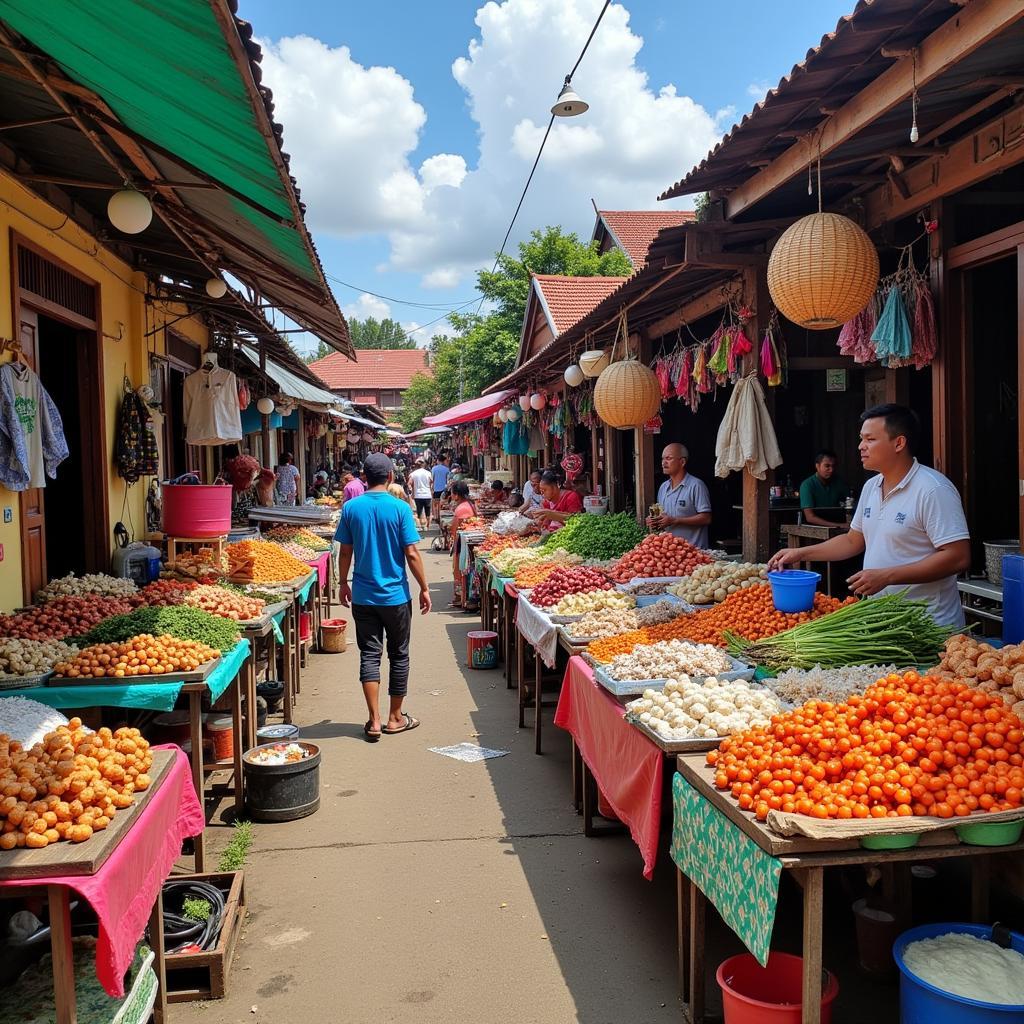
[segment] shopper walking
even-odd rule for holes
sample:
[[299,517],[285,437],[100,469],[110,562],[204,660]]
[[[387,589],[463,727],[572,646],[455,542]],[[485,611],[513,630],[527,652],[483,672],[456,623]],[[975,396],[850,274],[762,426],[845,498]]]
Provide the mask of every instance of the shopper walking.
[[421,457],[416,459],[414,469],[409,478],[413,498],[415,502],[418,521],[421,530],[426,530],[430,525],[432,490],[433,485],[431,472],[425,467],[425,460]]
[[[391,735],[415,729],[420,722],[402,709],[408,686],[412,603],[407,571],[411,571],[419,587],[418,603],[422,615],[430,611],[431,603],[422,560],[416,545],[420,539],[410,507],[391,495],[386,488],[394,481],[393,465],[387,456],[376,452],[368,456],[364,465],[368,489],[358,500],[345,502],[335,537],[341,546],[339,595],[343,607],[351,606],[360,656],[360,678],[369,714],[363,730],[369,743],[378,741],[382,733]],[[389,709],[386,722],[382,724],[379,706],[380,668],[385,642],[389,661]]]
[[443,454],[431,470],[433,495],[433,515],[440,523],[440,509],[441,501],[449,485],[449,479],[451,472],[448,465],[449,459],[447,454]]
[[292,506],[297,505],[297,498],[299,478],[299,471],[294,465],[294,456],[286,451],[281,457],[280,463],[276,470],[276,490],[279,496],[279,505]]
[[477,512],[475,504],[470,500],[468,485],[464,480],[454,482],[451,486],[452,499],[455,504],[451,529],[453,539],[452,550],[453,580],[453,599],[448,608],[469,611],[479,611],[479,605],[472,600],[472,596],[467,593],[467,574],[462,573],[459,567],[461,540],[459,534],[464,525],[465,521],[475,516]]

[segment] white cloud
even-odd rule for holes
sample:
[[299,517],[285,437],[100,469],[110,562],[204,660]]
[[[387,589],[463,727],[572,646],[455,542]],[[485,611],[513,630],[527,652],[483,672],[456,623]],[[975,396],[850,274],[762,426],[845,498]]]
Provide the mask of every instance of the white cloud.
[[[353,61],[347,47],[332,49],[310,38],[283,39],[267,48],[263,75],[270,85],[313,230],[347,235],[387,233],[390,243],[389,268],[423,274],[424,287],[453,287],[461,275],[489,263],[502,239],[547,124],[549,108],[601,9],[601,0],[493,0],[479,7],[475,18],[478,34],[451,67],[477,128],[478,153],[431,155],[415,167],[411,161],[427,116],[408,82],[393,68],[364,67]],[[657,208],[656,195],[705,156],[721,135],[725,112],[710,113],[671,83],[652,85],[636,61],[644,40],[630,29],[628,10],[618,2],[609,7],[573,83],[591,107],[581,118],[556,121],[509,246],[535,228],[558,223],[587,237],[593,224],[589,198],[608,208]]]
[[415,319],[401,324],[407,335],[414,339],[418,348],[424,348],[428,347],[433,338],[450,333],[451,329],[449,324],[445,320],[421,326]]
[[379,321],[391,317],[391,307],[385,300],[368,293],[362,293],[354,302],[341,307],[344,315],[348,318],[355,318],[362,320],[372,317]]
[[771,86],[767,81],[759,81],[748,85],[746,91],[749,96],[756,102],[760,102],[764,100]]

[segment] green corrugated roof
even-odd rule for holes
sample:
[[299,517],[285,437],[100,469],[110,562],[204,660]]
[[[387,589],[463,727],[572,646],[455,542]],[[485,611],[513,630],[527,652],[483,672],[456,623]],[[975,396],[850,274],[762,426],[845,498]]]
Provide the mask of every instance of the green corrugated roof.
[[[180,158],[275,215],[290,221],[295,217],[288,191],[257,120],[248,91],[209,0],[0,0],[0,17],[27,40],[54,59],[69,76],[99,94],[126,127]],[[319,282],[319,276],[300,230],[282,224],[241,201],[232,200],[233,210],[261,233],[274,256],[304,278]]]

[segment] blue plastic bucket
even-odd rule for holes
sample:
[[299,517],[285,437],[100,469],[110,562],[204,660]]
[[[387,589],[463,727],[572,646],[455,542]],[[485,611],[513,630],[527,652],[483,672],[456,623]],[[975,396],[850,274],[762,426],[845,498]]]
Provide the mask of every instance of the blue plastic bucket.
[[817,572],[802,570],[781,570],[767,573],[767,577],[771,587],[774,606],[779,611],[785,613],[797,613],[809,611],[813,608],[814,595],[822,576]]
[[[989,926],[960,923],[940,923],[920,926],[905,932],[896,939],[893,948],[893,955],[900,972],[900,1024],[1020,1024],[1024,1019],[1024,1005],[994,1004],[962,997],[942,990],[917,977],[904,964],[903,955],[907,946],[914,942],[951,933],[962,933],[985,939],[991,939],[992,930]],[[1011,932],[1011,949],[1024,955],[1024,935]]]

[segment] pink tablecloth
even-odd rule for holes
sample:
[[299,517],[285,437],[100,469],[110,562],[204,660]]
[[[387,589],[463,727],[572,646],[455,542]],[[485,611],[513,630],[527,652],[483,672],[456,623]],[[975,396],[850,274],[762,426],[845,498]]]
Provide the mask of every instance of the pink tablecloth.
[[555,724],[570,732],[582,757],[592,772],[603,796],[621,821],[626,824],[643,857],[645,878],[652,878],[658,850],[663,789],[664,754],[649,739],[625,721],[623,708],[613,696],[594,681],[591,669],[581,658],[575,656],[569,659],[554,720]]
[[35,878],[5,883],[14,886],[65,885],[86,899],[96,913],[99,921],[99,933],[96,954],[96,976],[110,996],[119,998],[124,996],[123,978],[132,961],[137,943],[144,931],[158,893],[180,854],[183,838],[200,835],[205,825],[204,813],[193,786],[189,761],[179,748],[167,747],[177,751],[173,765],[142,813],[95,875]]
[[308,564],[317,570],[318,578],[321,588],[326,588],[328,579],[328,566],[331,555],[329,551],[324,552],[315,559],[307,560]]

